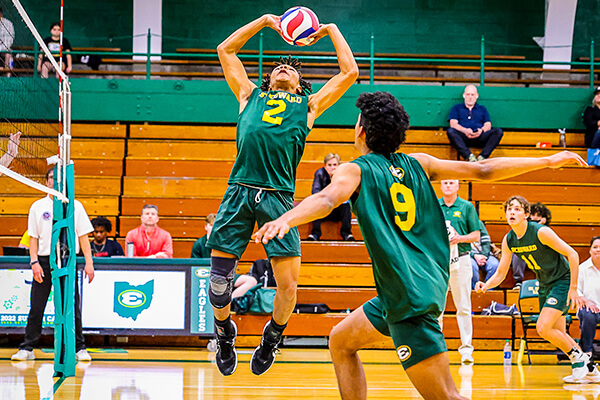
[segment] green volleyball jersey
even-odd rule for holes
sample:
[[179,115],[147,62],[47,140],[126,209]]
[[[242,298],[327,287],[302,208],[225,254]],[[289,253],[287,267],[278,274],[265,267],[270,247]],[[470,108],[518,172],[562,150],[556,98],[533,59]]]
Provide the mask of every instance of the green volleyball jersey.
[[272,91],[264,92],[255,87],[245,108],[240,115],[238,120],[236,140],[237,144],[237,157],[230,176],[229,184],[239,183],[264,188],[294,192],[296,177],[296,168],[304,152],[305,142],[310,130],[307,126],[308,97],[281,91]]
[[377,292],[382,304],[386,321],[392,323],[427,313],[440,314],[445,306],[449,274],[449,242],[443,214],[439,206],[436,195],[425,172],[417,160],[404,154],[397,153],[387,156],[371,153],[352,161],[361,168],[361,179],[360,192],[351,199],[352,209],[357,218],[372,263]]
[[523,237],[519,239],[512,229],[507,235],[507,244],[510,250],[527,264],[529,268],[533,270],[537,277],[541,285],[549,285],[560,279],[568,279],[570,275],[570,270],[568,262],[564,256],[548,246],[541,243],[538,237],[538,230],[545,226],[529,220],[526,232]]
[[[480,222],[475,207],[470,202],[459,197],[456,200],[452,205],[448,206],[445,203],[443,198],[439,198],[439,203],[446,220],[450,221],[452,227],[456,230],[459,235],[467,235],[474,231],[480,230]],[[458,251],[461,254],[471,251],[471,243],[458,243]]]

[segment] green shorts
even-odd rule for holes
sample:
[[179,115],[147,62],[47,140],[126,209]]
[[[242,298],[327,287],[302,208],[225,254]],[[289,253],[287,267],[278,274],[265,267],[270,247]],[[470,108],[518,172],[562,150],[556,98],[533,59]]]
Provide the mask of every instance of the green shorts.
[[391,336],[393,340],[396,351],[404,369],[409,368],[430,357],[447,351],[445,340],[437,319],[431,314],[426,314],[389,324],[383,319],[383,311],[381,303],[377,297],[376,297],[363,304],[363,310],[367,318],[377,331],[386,336]]
[[[278,191],[256,189],[237,184],[233,184],[228,187],[221,204],[206,247],[234,255],[240,259],[248,245],[256,223],[260,227],[266,223],[275,219],[293,208],[293,193]],[[294,226],[282,240],[277,238],[271,239],[264,247],[268,258],[277,257],[293,257],[301,255],[299,231]]]
[[564,315],[568,314],[569,306],[567,301],[568,299],[568,294],[570,286],[570,279],[561,279],[549,285],[544,285],[540,284],[538,292],[539,298],[539,304],[540,310],[545,307],[556,309],[562,311]]

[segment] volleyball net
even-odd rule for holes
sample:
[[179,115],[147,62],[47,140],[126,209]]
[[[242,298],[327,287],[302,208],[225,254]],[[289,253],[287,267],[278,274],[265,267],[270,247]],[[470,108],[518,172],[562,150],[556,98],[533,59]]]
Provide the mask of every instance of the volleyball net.
[[[0,171],[4,176],[0,177],[0,182],[6,190],[2,195],[15,196],[36,190],[53,195],[53,223],[50,256],[55,309],[54,328],[55,344],[54,362],[55,376],[74,376],[76,363],[75,350],[74,297],[76,273],[76,236],[74,228],[74,172],[70,157],[71,139],[71,92],[68,78],[63,72],[62,29],[63,11],[62,2],[56,4],[56,11],[60,10],[60,40],[46,44],[19,0],[0,0],[3,17],[0,21],[0,82],[2,89],[0,93]],[[46,186],[46,174],[50,167],[54,168],[54,187]]]

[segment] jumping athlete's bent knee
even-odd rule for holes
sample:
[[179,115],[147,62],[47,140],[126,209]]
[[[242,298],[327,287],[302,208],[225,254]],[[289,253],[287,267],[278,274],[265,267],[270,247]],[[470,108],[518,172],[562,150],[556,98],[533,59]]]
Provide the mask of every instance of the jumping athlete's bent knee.
[[237,263],[237,259],[218,257],[211,257],[211,270],[209,288],[209,298],[211,305],[218,309],[224,308],[231,303],[234,275]]

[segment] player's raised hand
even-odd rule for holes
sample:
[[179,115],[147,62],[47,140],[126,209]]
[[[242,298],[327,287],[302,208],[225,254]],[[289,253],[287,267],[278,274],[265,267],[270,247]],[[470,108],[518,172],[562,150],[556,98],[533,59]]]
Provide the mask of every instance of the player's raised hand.
[[18,132],[10,135],[7,149],[7,153],[11,155],[13,158],[17,156],[19,147],[20,139],[22,133],[20,131]]
[[282,32],[281,27],[280,16],[277,16],[273,14],[266,14],[262,17],[266,19],[265,20],[266,25],[274,30],[279,34]]
[[252,236],[256,243],[260,243],[262,241],[263,244],[267,244],[269,240],[273,239],[276,235],[280,240],[289,232],[290,228],[288,224],[278,219],[279,220],[272,221],[265,224],[254,234]]
[[475,286],[475,291],[478,293],[483,293],[487,291],[484,288],[484,282],[478,281]]
[[559,168],[567,164],[577,164],[580,166],[588,166],[588,164],[584,161],[582,157],[575,153],[568,151],[563,151],[546,157],[550,162],[549,168]]
[[334,24],[319,24],[319,29],[315,32],[313,34],[309,35],[307,39],[312,39],[312,40],[308,46],[314,45],[317,42],[322,38],[328,35],[329,33],[329,27],[333,25]]

